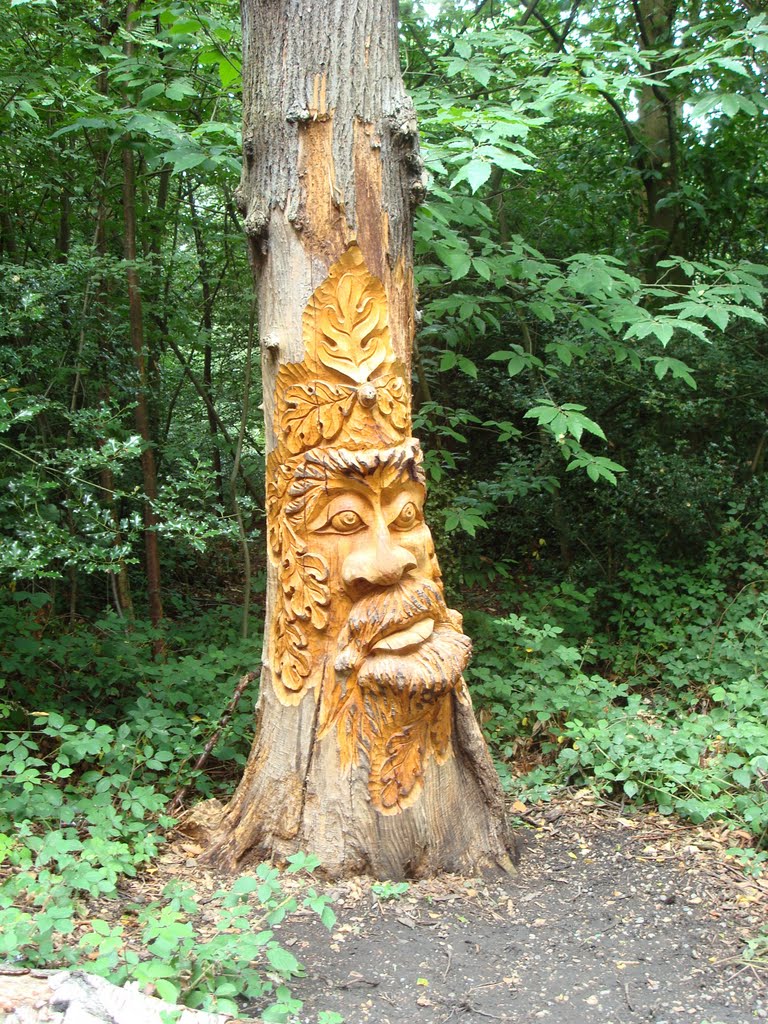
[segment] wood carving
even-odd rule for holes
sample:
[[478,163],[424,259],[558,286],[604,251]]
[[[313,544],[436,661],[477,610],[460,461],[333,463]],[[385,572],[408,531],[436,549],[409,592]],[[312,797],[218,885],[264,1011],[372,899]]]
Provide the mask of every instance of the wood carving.
[[413,272],[413,205],[423,198],[425,179],[413,107],[399,73],[397,5],[364,0],[313,0],[241,0],[244,47],[243,106],[244,162],[238,198],[243,211],[258,300],[268,450],[267,495],[268,555],[265,644],[254,741],[240,784],[226,807],[204,804],[184,825],[206,843],[205,862],[235,872],[257,859],[284,862],[299,850],[312,851],[332,878],[368,872],[381,880],[428,876],[445,871],[469,875],[495,865],[510,867],[502,790],[461,676],[471,651],[457,614],[447,610],[429,529],[424,521],[424,480],[418,443],[411,437],[410,366],[416,323]]
[[279,445],[269,456],[267,505],[270,553],[279,580],[280,594],[270,642],[274,689],[281,703],[295,706],[311,692],[319,703],[319,737],[336,730],[342,768],[367,763],[369,795],[374,806],[383,814],[396,814],[419,799],[425,768],[431,758],[442,764],[450,755],[454,700],[467,701],[462,675],[470,655],[470,640],[462,633],[460,615],[447,609],[430,532],[424,520],[425,487],[418,442],[410,436],[410,407],[404,372],[393,355],[384,288],[368,270],[358,247],[353,243],[314,292],[302,316],[304,361],[282,365],[277,376],[275,430]]

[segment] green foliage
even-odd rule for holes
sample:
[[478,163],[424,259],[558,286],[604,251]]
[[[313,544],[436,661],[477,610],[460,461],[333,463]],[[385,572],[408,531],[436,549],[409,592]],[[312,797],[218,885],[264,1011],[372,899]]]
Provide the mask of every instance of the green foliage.
[[409,891],[410,887],[409,883],[405,882],[400,882],[385,881],[374,883],[371,887],[371,891],[378,899],[383,901],[396,900],[403,896]]
[[[266,864],[260,864],[253,875],[240,875],[229,889],[218,890],[207,903],[204,933],[200,929],[200,903],[194,888],[178,881],[166,884],[160,900],[122,908],[121,921],[129,916],[135,919],[130,926],[101,918],[90,918],[85,925],[79,918],[77,905],[71,902],[58,903],[55,909],[46,903],[37,914],[41,922],[12,906],[0,910],[6,950],[21,964],[75,963],[87,955],[90,971],[122,985],[128,979],[155,990],[160,997],[173,1003],[224,1013],[238,1014],[237,998],[266,1004],[261,1016],[264,1021],[287,1022],[301,1009],[301,1002],[292,997],[288,983],[305,972],[294,956],[275,939],[273,927],[290,918],[301,906],[319,914],[329,929],[336,919],[326,899],[311,889],[300,899],[284,894],[278,870]],[[318,862],[304,855],[295,857],[290,871],[313,871]],[[55,839],[52,844],[61,855],[63,844]],[[69,937],[77,930],[80,936],[75,944]]]
[[[635,542],[650,543],[680,557],[716,536],[726,518],[728,501],[744,497],[748,465],[764,466],[766,336],[763,310],[766,268],[762,236],[765,147],[761,71],[752,56],[764,45],[765,21],[718,3],[690,19],[678,6],[674,25],[654,43],[636,23],[637,7],[581,8],[575,22],[554,4],[538,5],[530,12],[448,3],[435,18],[420,4],[407,5],[404,33],[408,82],[416,98],[432,190],[416,218],[416,251],[422,322],[419,336],[417,429],[426,440],[433,509],[449,578],[472,585],[526,573],[531,551],[562,569],[586,560],[592,579],[611,575]],[[669,115],[664,138],[655,139],[643,98],[651,87]],[[656,144],[678,156],[669,164],[646,157]],[[727,173],[731,192],[723,197],[722,174]]]
[[[115,897],[120,876],[132,876],[156,855],[170,820],[163,809],[181,784],[198,785],[202,792],[210,792],[210,781],[191,767],[232,692],[233,677],[257,658],[258,642],[227,639],[234,632],[232,610],[211,613],[176,633],[176,649],[161,663],[152,659],[153,629],[139,622],[130,634],[113,614],[99,621],[93,630],[56,631],[47,594],[16,593],[2,609],[3,681],[0,720],[0,857],[13,873],[0,890],[4,918],[0,952],[44,963],[56,959],[58,938],[71,932],[74,913],[87,896]],[[244,763],[251,717],[244,708],[233,720],[233,732],[222,735],[213,754],[222,762]],[[218,632],[220,644],[210,642]]]
[[[114,615],[101,620],[92,634],[82,630],[16,644],[17,658],[5,657],[6,685],[0,707],[0,857],[7,879],[0,887],[0,956],[29,966],[74,965],[88,958],[88,969],[121,983],[131,978],[169,1001],[236,1013],[238,997],[265,1004],[263,1020],[286,1021],[301,1009],[287,984],[303,970],[293,955],[277,941],[272,928],[302,907],[315,912],[329,929],[336,919],[326,897],[310,887],[300,897],[285,894],[277,869],[264,865],[213,896],[215,921],[201,933],[197,921],[200,902],[192,889],[175,882],[164,889],[163,898],[129,910],[136,923],[85,916],[89,899],[116,900],[121,877],[133,877],[157,855],[172,819],[163,810],[178,787],[188,783],[209,794],[212,780],[190,768],[229,697],[235,675],[258,657],[259,640],[226,640],[234,631],[232,609],[206,614],[176,632],[176,648],[161,663],[151,659],[152,629],[139,623],[128,636]],[[236,770],[244,763],[253,715],[244,707],[214,748],[215,763]],[[8,633],[32,636],[41,629],[34,613],[46,608],[46,595],[16,594],[5,610]],[[315,870],[317,859],[300,853],[289,859],[288,875]],[[66,688],[56,703],[66,711],[47,710],[55,687]],[[35,694],[34,711],[21,701],[23,686]],[[58,672],[54,680],[46,674],[45,666],[54,661]],[[106,713],[111,723],[96,721]]]
[[[768,793],[765,788],[768,656],[763,640],[768,608],[765,568],[765,517],[747,529],[734,517],[718,540],[709,543],[706,559],[683,570],[679,564],[663,565],[650,550],[640,550],[612,586],[582,590],[567,584],[548,587],[536,596],[521,594],[521,613],[496,618],[480,617],[471,622],[477,653],[469,672],[472,688],[487,717],[486,727],[503,763],[536,760],[540,766],[514,782],[505,768],[508,785],[534,796],[551,783],[589,785],[599,792],[656,805],[661,813],[677,813],[696,822],[719,818],[752,833],[757,847],[768,844]],[[598,619],[605,622],[604,630],[595,632]]]
[[[201,392],[206,389],[230,427],[238,411],[237,369],[242,365],[239,312],[247,277],[246,259],[229,198],[240,174],[239,17],[231,3],[214,0],[192,15],[186,4],[141,8],[126,26],[124,6],[84,4],[75,12],[52,3],[13,3],[0,30],[0,76],[4,82],[0,118],[3,177],[0,195],[0,526],[6,539],[0,554],[0,577],[22,581],[65,578],[82,583],[83,612],[92,616],[93,578],[132,570],[141,561],[143,518],[149,489],[162,545],[182,553],[236,545],[239,534],[222,484],[232,460],[231,447],[218,428],[199,431]],[[142,440],[134,420],[137,387],[135,359],[128,330],[130,320],[121,207],[113,203],[123,187],[123,153],[130,153],[137,172],[138,273],[142,299],[150,438]],[[150,450],[160,470],[155,488],[146,486],[139,460]],[[249,473],[260,444],[260,427],[251,426],[242,461]],[[246,534],[255,536],[260,511],[245,503]],[[214,341],[227,350],[211,354]]]
[[768,928],[763,927],[759,934],[748,941],[743,955],[743,959],[745,963],[763,967],[768,966]]
[[[212,932],[207,928],[204,940],[197,932],[193,921],[200,908],[193,889],[180,883],[169,883],[162,894],[168,902],[154,901],[138,911],[137,926],[141,931],[141,944],[150,956],[144,959],[129,951],[120,957],[118,951],[125,941],[123,926],[110,927],[104,922],[92,922],[92,932],[82,936],[80,947],[92,947],[98,955],[92,969],[107,976],[131,978],[143,985],[153,985],[160,996],[172,1002],[221,1012],[238,1013],[237,999],[274,1000],[262,1012],[262,1019],[276,1022],[285,1021],[302,1005],[292,997],[286,983],[304,973],[296,958],[274,938],[273,926],[282,922],[299,908],[299,900],[283,893],[278,870],[262,863],[253,874],[240,876],[228,890],[219,890],[211,897],[215,914]],[[336,918],[325,900],[311,891],[300,904],[317,912],[320,900],[322,920],[330,928]],[[318,863],[305,856],[295,861],[292,870],[313,870]]]
[[[768,155],[764,73],[768,20],[717,0],[695,13],[682,3],[667,30],[646,38],[634,4],[582,5],[575,20],[550,0],[529,7],[444,1],[438,14],[418,3],[402,3],[405,81],[415,98],[431,189],[414,225],[420,317],[413,431],[423,438],[431,501],[429,521],[456,605],[484,609],[466,617],[478,651],[469,676],[508,785],[535,798],[557,784],[576,784],[700,821],[717,817],[750,832],[756,848],[732,853],[750,872],[766,864],[766,477],[768,425],[765,235]],[[287,987],[299,965],[272,935],[273,917],[293,909],[270,868],[215,896],[214,934],[196,934],[196,894],[173,889],[126,921],[98,920],[82,935],[81,918],[89,898],[114,899],[120,878],[141,872],[162,844],[167,802],[181,784],[207,796],[230,786],[248,754],[253,703],[246,696],[203,773],[192,767],[242,671],[260,662],[259,640],[233,640],[243,566],[236,509],[248,543],[261,535],[264,438],[256,379],[237,482],[233,483],[251,279],[232,195],[240,174],[240,44],[237,5],[229,0],[142,6],[128,25],[123,5],[14,0],[0,25],[0,492],[0,863],[9,877],[0,890],[0,955],[39,965],[93,959],[106,974],[136,978],[169,996],[224,1009],[240,997],[273,1001],[265,1019],[287,1020],[299,1010]],[[142,440],[134,418],[138,379],[132,346],[121,208],[125,154],[134,164],[149,440]],[[157,518],[166,621],[152,628],[145,615],[144,514]],[[151,452],[157,467],[156,493],[149,498],[141,462]],[[311,890],[304,903],[330,925],[333,911]],[[378,883],[379,899],[399,898],[405,883]],[[263,583],[264,560],[253,545],[254,591]],[[133,594],[136,618],[123,606],[118,581]],[[762,936],[749,955],[765,958]],[[651,92],[666,115],[654,117]]]

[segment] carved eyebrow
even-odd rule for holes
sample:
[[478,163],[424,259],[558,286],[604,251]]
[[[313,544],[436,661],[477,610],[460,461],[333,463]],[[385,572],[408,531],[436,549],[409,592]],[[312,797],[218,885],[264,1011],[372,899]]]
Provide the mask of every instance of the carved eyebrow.
[[382,489],[382,501],[388,504],[396,500],[400,495],[407,496],[408,500],[413,500],[415,494],[423,505],[426,497],[426,489],[422,481],[417,478],[413,478],[408,474],[401,472],[398,478]]
[[341,491],[347,491],[356,494],[366,495],[371,492],[372,488],[369,479],[355,472],[351,472],[343,475],[335,473],[329,474],[324,483],[318,485],[322,492],[326,494],[335,494]]
[[286,505],[286,513],[291,517],[300,517],[306,522],[313,520],[326,503],[341,492],[348,492],[359,495],[370,503],[374,494],[379,493],[382,503],[389,503],[404,488],[408,488],[412,494],[414,488],[418,489],[422,505],[424,501],[425,488],[423,475],[412,458],[398,466],[391,463],[380,465],[368,472],[361,471],[360,467],[353,465],[342,468],[334,466],[322,468],[315,466],[311,476],[305,476],[293,485],[294,500]]

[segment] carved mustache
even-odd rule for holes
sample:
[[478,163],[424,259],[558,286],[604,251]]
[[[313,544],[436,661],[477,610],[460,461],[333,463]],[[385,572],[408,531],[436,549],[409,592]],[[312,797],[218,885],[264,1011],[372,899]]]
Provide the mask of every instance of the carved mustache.
[[447,623],[435,628],[433,632],[409,658],[403,658],[383,652],[371,658],[365,658],[358,671],[357,680],[362,688],[383,693],[388,691],[418,693],[423,704],[438,699],[449,690],[457,686],[468,663],[471,653],[471,641],[453,625]]
[[429,579],[407,580],[392,588],[365,596],[356,602],[339,637],[339,652],[335,664],[336,673],[345,675],[356,669],[374,646],[388,636],[410,627],[424,618],[432,618],[439,623],[449,620],[450,614],[439,587]]

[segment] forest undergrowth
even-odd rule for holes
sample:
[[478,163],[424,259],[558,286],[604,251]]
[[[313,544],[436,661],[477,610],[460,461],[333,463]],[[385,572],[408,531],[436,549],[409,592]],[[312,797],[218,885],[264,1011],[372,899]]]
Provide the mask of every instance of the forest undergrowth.
[[[193,767],[208,737],[214,732],[240,675],[260,662],[260,636],[238,637],[239,608],[189,598],[165,630],[165,658],[153,657],[157,631],[140,621],[131,628],[111,613],[84,627],[54,615],[45,590],[14,592],[2,610],[3,684],[0,744],[0,961],[32,966],[88,964],[88,969],[122,981],[134,977],[168,999],[220,1010],[235,1010],[237,997],[271,1000],[264,1020],[287,1021],[298,1011],[289,982],[303,970],[292,953],[276,941],[272,928],[303,902],[332,926],[334,912],[313,888],[303,897],[283,893],[278,869],[264,865],[216,894],[216,925],[203,942],[191,922],[199,906],[192,888],[175,883],[145,906],[124,907],[121,922],[93,917],[88,901],[118,899],[121,877],[134,876],[153,862],[175,820],[166,810],[175,792],[188,785],[187,802],[230,792],[247,757],[257,681],[244,695],[203,770]],[[651,549],[636,547],[613,582],[599,586],[529,577],[473,587],[465,618],[476,648],[468,680],[505,786],[519,803],[546,801],[562,786],[588,787],[599,795],[698,822],[717,819],[733,831],[732,857],[750,874],[760,874],[768,860],[768,761],[764,739],[768,710],[764,520],[745,528],[734,512],[701,560],[688,565],[661,563]],[[317,860],[299,855],[288,872],[314,870]],[[753,939],[753,956],[765,957],[768,935]],[[244,927],[257,899],[262,928]]]

